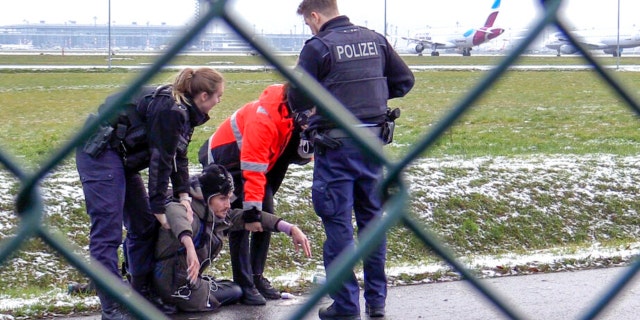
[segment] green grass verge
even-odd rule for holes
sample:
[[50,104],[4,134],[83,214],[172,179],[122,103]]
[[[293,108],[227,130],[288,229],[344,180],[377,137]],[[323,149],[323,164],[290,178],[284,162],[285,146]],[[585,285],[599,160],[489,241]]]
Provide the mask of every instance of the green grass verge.
[[[620,157],[637,155],[640,149],[636,115],[591,71],[510,71],[478,100],[467,113],[447,130],[422,156],[447,162],[451,159],[546,157],[608,154]],[[513,203],[513,198],[497,199],[481,193],[453,194],[443,199],[435,198],[422,188],[417,188],[412,195],[411,212],[458,254],[502,254],[568,246],[583,247],[595,242],[618,245],[634,241],[638,235],[636,230],[638,206],[635,201],[599,196],[594,199],[567,188],[581,181],[570,181],[560,172],[545,181],[533,179],[544,172],[497,170],[488,161],[475,172],[460,166],[441,166],[442,175],[430,182],[437,186],[464,181],[468,187],[489,185],[507,174],[516,177],[497,188],[504,193],[527,191],[532,202]],[[137,71],[115,70],[108,71],[5,72],[0,78],[0,150],[22,166],[35,169],[79,130],[88,113],[94,112],[105,96],[120,89],[138,75]],[[391,106],[402,108],[402,117],[397,121],[396,141],[386,149],[391,157],[399,159],[427,135],[473,87],[479,85],[486,72],[470,71],[416,71],[416,86],[406,98],[391,101]],[[304,259],[292,253],[288,238],[274,236],[268,273],[272,277],[291,272],[311,272],[321,260],[323,234],[321,225],[311,206],[309,189],[310,171],[308,167],[294,170],[278,195],[277,212],[303,228],[312,240],[314,259]],[[23,294],[40,295],[39,287],[64,291],[69,281],[82,281],[84,276],[75,271],[54,251],[38,240],[29,240],[7,263],[0,266],[0,288],[15,288],[4,292],[2,297],[18,297]],[[283,79],[275,72],[225,72],[227,84],[223,102],[210,113],[212,120],[195,130],[189,156],[193,163],[197,163],[197,149],[225,118],[244,103],[257,98],[266,85]],[[86,251],[88,223],[82,200],[64,193],[46,198],[47,206],[61,208],[46,216],[44,221]],[[401,265],[438,260],[417,238],[404,228],[397,226],[389,231],[389,264]],[[637,188],[613,181],[616,177],[604,177],[592,185],[584,186],[637,194]],[[613,75],[626,88],[638,88],[640,73],[617,72]],[[213,267],[217,276],[230,278],[228,252],[224,251]],[[535,64],[580,63],[577,58],[530,59]],[[219,61],[233,61],[238,64],[255,63],[256,57],[214,57]],[[0,233],[2,240],[11,235],[19,221],[12,216],[1,221],[12,227]],[[473,60],[440,56],[438,64],[462,64]],[[155,77],[154,83],[171,82],[176,72],[162,72]],[[419,168],[409,168],[408,176],[427,177],[431,171]],[[69,63],[66,57],[34,56],[50,63]],[[472,57],[477,64],[495,64],[498,57]],[[29,317],[49,314],[53,307],[35,307]],[[433,57],[407,57],[408,62],[433,63]],[[21,64],[19,58],[0,56],[0,64]],[[125,63],[144,64],[153,60],[148,57],[133,57]],[[216,65],[203,60],[183,60],[180,64]],[[72,61],[78,64],[95,64],[97,56]],[[74,171],[73,159],[70,154],[62,169]],[[293,290],[307,290],[310,283],[298,283]],[[92,310],[95,306],[72,306],[72,310]],[[2,206],[3,211],[11,211],[10,200]],[[16,184],[8,188],[11,195],[18,191]],[[79,182],[67,178],[68,184],[78,187]],[[15,316],[27,314],[23,309],[14,312]],[[588,166],[583,169],[586,176],[593,171]],[[624,169],[625,163],[617,162],[616,168]],[[436,274],[427,277],[440,278],[447,274]],[[44,187],[58,188],[44,181]],[[69,312],[67,306],[57,312]]]
[[[482,96],[463,117],[447,130],[429,151],[429,155],[500,156],[546,153],[560,153],[583,154],[604,152],[625,155],[634,154],[638,151],[640,135],[636,129],[637,121],[632,111],[621,102],[614,92],[590,71],[510,71]],[[27,164],[32,165],[43,160],[78,131],[88,113],[94,112],[106,95],[122,89],[137,73],[130,71],[116,72],[92,72],[18,73],[0,78],[1,118],[11,120],[0,123],[0,147]],[[387,149],[394,156],[401,156],[443,119],[459,100],[483,79],[484,72],[454,71],[416,71],[416,86],[406,98],[391,101],[390,105],[402,108],[402,116],[397,122],[396,144]],[[263,88],[270,83],[282,81],[281,75],[273,72],[234,72],[225,74],[227,87],[222,103],[212,109],[210,121],[196,130],[193,141],[203,141],[221,121],[246,102],[258,97]],[[614,75],[626,88],[636,88],[640,80],[640,76],[634,72],[619,72]],[[162,72],[154,79],[154,83],[171,82],[176,72]],[[190,149],[192,158],[196,159],[197,147]]]

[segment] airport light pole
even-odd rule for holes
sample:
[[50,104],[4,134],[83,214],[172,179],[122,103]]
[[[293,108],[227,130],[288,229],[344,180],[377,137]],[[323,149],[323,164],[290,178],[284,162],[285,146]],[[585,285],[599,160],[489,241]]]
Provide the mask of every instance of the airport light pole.
[[108,0],[108,68],[110,71],[111,67],[111,0]]
[[620,0],[618,0],[617,22],[617,46],[616,50],[617,54],[617,60],[616,69],[619,69],[620,61],[620,54],[621,56],[620,47]]
[[384,0],[384,36],[387,37],[387,0]]

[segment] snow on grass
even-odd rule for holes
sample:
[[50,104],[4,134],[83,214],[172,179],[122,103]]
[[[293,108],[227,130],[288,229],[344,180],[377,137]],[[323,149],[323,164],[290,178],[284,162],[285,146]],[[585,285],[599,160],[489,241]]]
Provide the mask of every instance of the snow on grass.
[[[518,209],[528,206],[552,216],[574,201],[597,211],[603,199],[615,199],[626,202],[636,202],[638,191],[637,182],[640,181],[639,156],[626,157],[603,154],[582,156],[562,155],[536,155],[516,158],[486,157],[468,159],[456,158],[418,159],[407,170],[406,176],[412,197],[410,207],[426,221],[432,220],[437,204],[446,199],[476,194],[509,204],[508,212],[485,212],[500,222],[506,223],[522,214]],[[586,259],[593,265],[601,264],[595,260],[615,259],[626,261],[637,254],[640,244],[632,243],[620,248],[602,247],[596,240],[589,248],[554,248],[516,253],[503,253],[495,255],[463,254],[458,257],[464,265],[478,272],[480,277],[523,274],[517,265],[546,265],[550,272],[561,268],[552,266],[560,261],[574,261],[582,265]],[[82,210],[83,200],[82,190],[74,166],[64,166],[47,176],[41,184],[47,217],[59,219],[64,225],[70,210]],[[9,259],[0,271],[0,276],[57,279],[66,284],[72,267],[59,262],[60,258],[45,252],[28,252],[20,258]],[[295,215],[300,208],[309,209],[312,165],[292,166],[277,196],[277,202],[287,208],[278,213],[286,218]],[[387,265],[391,285],[407,283],[405,276],[451,272],[451,268],[437,257],[402,257]],[[41,296],[15,298],[0,293],[0,312],[30,305],[59,303],[73,305],[96,306],[96,297],[78,297],[66,295],[59,284]],[[19,222],[13,213],[13,204],[16,187],[14,178],[3,170],[0,174],[0,200],[3,205],[0,209],[0,238],[6,238]],[[280,274],[271,278],[274,285],[291,286],[311,280],[314,270],[298,270],[294,272]],[[90,226],[85,222],[69,221],[66,228],[81,230],[69,237],[85,237]],[[603,225],[616,223],[594,213],[590,228],[596,230]],[[572,234],[574,221],[564,221],[563,233]],[[538,203],[542,197],[561,198],[566,202]],[[454,224],[442,227],[442,234],[461,227]],[[639,232],[637,227],[622,231],[633,237]],[[454,217],[462,213],[452,209],[446,213]],[[626,208],[625,215],[638,215],[635,211]],[[316,252],[315,259],[321,259],[321,254]],[[191,172],[198,172],[199,168],[193,167]],[[487,246],[500,245],[488,242]]]

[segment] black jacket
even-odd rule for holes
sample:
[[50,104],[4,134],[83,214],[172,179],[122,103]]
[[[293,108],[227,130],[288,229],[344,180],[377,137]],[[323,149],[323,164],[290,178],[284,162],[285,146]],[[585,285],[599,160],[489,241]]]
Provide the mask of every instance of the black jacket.
[[157,96],[146,108],[139,103],[137,110],[146,124],[147,132],[149,157],[148,188],[151,213],[165,213],[165,205],[166,193],[170,180],[175,194],[189,192],[189,178],[187,148],[192,136],[194,128],[206,122],[210,117],[206,114],[201,112],[192,100],[188,99],[187,104],[183,105],[177,104],[173,98],[168,96]]

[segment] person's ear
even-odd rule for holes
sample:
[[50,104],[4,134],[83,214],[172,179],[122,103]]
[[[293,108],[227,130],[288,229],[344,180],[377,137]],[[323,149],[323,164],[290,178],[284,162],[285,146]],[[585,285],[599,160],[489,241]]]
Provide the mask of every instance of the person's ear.
[[198,96],[198,98],[201,100],[198,102],[202,103],[208,100],[209,98],[209,94],[206,92],[205,91],[201,92]]
[[318,24],[318,23],[320,19],[320,15],[317,12],[313,11],[315,12],[311,12],[310,16],[312,20],[312,21],[314,24]]

